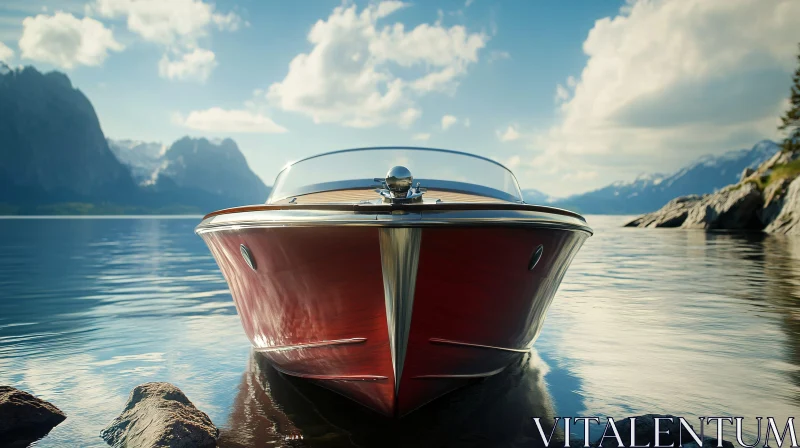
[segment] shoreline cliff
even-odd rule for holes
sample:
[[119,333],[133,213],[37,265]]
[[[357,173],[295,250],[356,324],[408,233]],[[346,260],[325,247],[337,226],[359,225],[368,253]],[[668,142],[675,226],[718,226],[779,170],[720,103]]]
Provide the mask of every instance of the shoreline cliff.
[[754,170],[748,168],[743,171],[739,182],[710,194],[682,196],[672,200],[655,212],[644,214],[624,225],[627,227],[703,229],[710,230],[761,231],[772,234],[791,234],[800,235],[800,152],[781,151]]

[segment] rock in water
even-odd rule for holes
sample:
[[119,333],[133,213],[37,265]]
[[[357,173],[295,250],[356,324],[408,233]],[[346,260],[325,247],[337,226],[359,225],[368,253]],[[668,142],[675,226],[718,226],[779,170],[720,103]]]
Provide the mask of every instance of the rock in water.
[[20,438],[35,440],[45,435],[54,427],[66,419],[66,415],[55,406],[28,393],[8,386],[0,386],[0,440],[14,441]]
[[785,195],[782,200],[782,206],[779,213],[768,225],[765,229],[765,232],[779,234],[792,234],[796,235],[800,234],[800,177],[796,177],[789,185]]
[[690,210],[701,200],[700,196],[695,195],[691,195],[677,198],[671,201],[659,210],[655,212],[646,214],[626,224],[625,227],[680,227],[686,219]]
[[761,208],[763,203],[762,193],[752,182],[737,185],[738,188],[728,188],[712,194],[703,196],[700,202],[692,207],[681,227],[699,229],[716,229],[737,230],[760,229],[761,225],[756,215]]
[[110,445],[117,447],[134,447],[138,448],[153,447],[164,448],[215,447],[219,432],[206,414],[196,408],[180,389],[169,383],[144,383],[133,389],[122,413],[105,428],[101,432],[101,437]]
[[669,202],[659,210],[642,216],[626,224],[626,227],[676,227],[692,229],[714,229],[741,230],[760,229],[762,225],[758,217],[763,204],[763,195],[754,183],[738,184],[735,188],[727,188],[715,193],[699,197],[695,195],[682,197]]

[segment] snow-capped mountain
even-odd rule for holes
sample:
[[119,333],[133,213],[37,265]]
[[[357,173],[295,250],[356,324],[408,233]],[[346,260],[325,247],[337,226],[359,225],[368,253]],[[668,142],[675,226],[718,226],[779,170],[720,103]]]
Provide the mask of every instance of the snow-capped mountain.
[[163,157],[169,147],[160,143],[139,141],[126,139],[122,140],[115,140],[108,138],[107,141],[110,149],[120,162],[128,166],[135,181],[140,185],[152,185],[156,180],[157,174],[163,163]]
[[535,189],[523,189],[522,193],[524,201],[529,204],[537,204],[539,205],[546,204],[554,200],[547,194]]
[[266,200],[270,190],[250,168],[236,143],[232,139],[212,140],[185,137],[168,146],[158,143],[151,143],[132,140],[116,140],[108,139],[109,146],[120,162],[129,167],[135,180],[140,186],[161,194],[179,195],[185,203],[190,196],[206,193],[234,204],[260,203]]
[[553,206],[571,209],[587,214],[637,214],[650,212],[658,209],[674,198],[691,194],[702,194],[711,193],[723,187],[737,182],[744,168],[754,168],[773,156],[780,148],[775,142],[763,140],[750,149],[730,151],[718,156],[703,156],[687,166],[671,174],[644,174],[629,182],[615,182],[600,189],[554,201]]

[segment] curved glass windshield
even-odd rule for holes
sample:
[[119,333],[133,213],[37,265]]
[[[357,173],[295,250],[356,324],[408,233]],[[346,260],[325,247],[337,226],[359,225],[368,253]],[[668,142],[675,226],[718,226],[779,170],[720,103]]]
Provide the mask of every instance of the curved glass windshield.
[[382,185],[375,179],[383,179],[390,168],[399,165],[409,168],[414,178],[414,185],[418,182],[423,188],[464,193],[507,201],[522,202],[521,193],[516,178],[506,167],[492,160],[471,154],[448,150],[398,147],[343,150],[314,156],[287,165],[278,175],[267,203],[274,203],[292,197],[328,191],[378,188]]

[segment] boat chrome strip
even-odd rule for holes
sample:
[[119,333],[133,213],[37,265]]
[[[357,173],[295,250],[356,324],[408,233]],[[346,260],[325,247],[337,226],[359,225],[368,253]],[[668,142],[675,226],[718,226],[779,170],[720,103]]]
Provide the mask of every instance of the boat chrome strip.
[[367,212],[316,210],[260,210],[218,215],[205,218],[195,229],[195,233],[202,234],[208,232],[257,228],[330,226],[375,226],[389,228],[440,226],[480,226],[495,225],[508,227],[513,226],[581,231],[591,235],[593,230],[584,222],[577,218],[540,212],[513,210],[427,211],[417,210],[398,214]]
[[254,347],[254,350],[260,352],[272,352],[301,349],[310,348],[324,347],[336,345],[354,344],[366,342],[367,338],[346,338],[348,339],[326,340],[322,341],[298,344],[266,347]]
[[405,358],[408,346],[408,338],[410,330],[422,232],[420,228],[402,227],[404,228],[380,228],[379,238],[384,289],[387,323],[395,383],[395,393],[398,393]]
[[485,349],[489,349],[512,352],[521,353],[525,353],[530,351],[530,346],[529,348],[521,349],[502,347],[479,344],[457,341],[445,339],[437,338],[429,338],[430,343],[439,344],[452,345],[468,347]]
[[469,374],[439,374],[419,375],[411,378],[418,379],[460,379],[483,378],[492,376],[501,372],[506,368],[502,367],[492,371],[486,372],[477,373]]
[[381,381],[388,380],[388,377],[375,375],[332,375],[310,374],[295,372],[281,368],[273,364],[272,367],[276,370],[287,375],[308,379],[338,381]]

